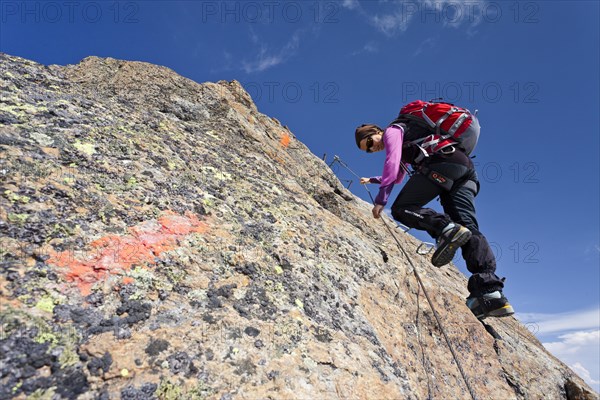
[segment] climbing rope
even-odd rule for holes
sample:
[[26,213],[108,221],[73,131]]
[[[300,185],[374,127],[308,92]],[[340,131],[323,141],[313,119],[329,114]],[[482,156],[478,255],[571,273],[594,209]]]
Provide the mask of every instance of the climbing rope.
[[[408,254],[394,234],[392,230],[386,222],[384,218],[381,218],[381,220],[401,251],[408,261],[412,268],[412,270],[425,296],[440,329],[449,348],[455,362],[469,392],[473,400],[477,400],[474,390],[473,390],[452,345],[432,301],[431,300],[423,282],[416,268]],[[333,162],[337,162],[360,180],[360,176],[355,173],[351,168],[336,155]],[[364,186],[371,200],[375,205],[374,199],[370,191],[366,185]],[[406,171],[406,167],[401,163],[405,169]]]

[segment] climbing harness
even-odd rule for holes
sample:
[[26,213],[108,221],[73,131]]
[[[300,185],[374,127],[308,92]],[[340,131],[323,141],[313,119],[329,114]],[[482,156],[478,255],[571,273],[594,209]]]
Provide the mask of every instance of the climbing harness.
[[[420,286],[432,311],[438,326],[440,329],[448,346],[459,371],[473,400],[477,400],[474,390],[472,388],[460,362],[441,322],[439,315],[432,302],[421,278],[416,268],[408,254],[394,234],[392,230],[383,217],[381,220],[401,251],[407,259]],[[336,155],[332,164],[337,162],[360,180],[360,176],[355,173],[349,166]],[[375,204],[373,196],[367,186],[365,184],[365,187],[373,204]],[[423,243],[416,249],[420,255],[419,250],[424,245],[432,245],[430,244]],[[406,172],[408,172],[405,165],[401,163]],[[431,251],[432,246],[424,255]]]

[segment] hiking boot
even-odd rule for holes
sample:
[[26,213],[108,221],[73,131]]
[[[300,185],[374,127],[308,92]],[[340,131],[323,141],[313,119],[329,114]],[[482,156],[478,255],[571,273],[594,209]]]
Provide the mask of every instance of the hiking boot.
[[514,310],[506,298],[501,291],[494,291],[494,292],[482,295],[481,297],[468,297],[466,300],[466,304],[476,317],[481,320],[487,317],[506,317],[514,314]]
[[469,241],[472,235],[471,231],[465,227],[451,222],[444,230],[441,235],[437,240],[437,247],[432,257],[431,261],[434,266],[439,267],[449,263],[453,259],[455,254],[458,249]]

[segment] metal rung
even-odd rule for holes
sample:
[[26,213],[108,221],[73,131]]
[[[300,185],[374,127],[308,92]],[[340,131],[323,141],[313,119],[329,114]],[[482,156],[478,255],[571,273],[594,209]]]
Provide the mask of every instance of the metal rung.
[[397,223],[396,229],[397,228],[398,230],[398,228],[402,230],[405,233],[407,233],[411,228],[404,225],[400,223]]
[[426,255],[430,253],[435,247],[435,244],[426,242],[422,242],[417,248],[416,252],[421,255]]

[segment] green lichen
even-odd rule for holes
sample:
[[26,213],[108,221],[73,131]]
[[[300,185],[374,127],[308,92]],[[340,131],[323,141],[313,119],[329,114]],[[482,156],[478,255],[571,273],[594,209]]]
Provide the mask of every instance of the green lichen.
[[8,105],[1,103],[0,104],[0,110],[3,111],[7,112],[11,114],[22,122],[24,122],[21,120],[25,117],[25,113],[21,111],[18,107],[12,105]]
[[25,114],[34,114],[46,112],[49,110],[46,106],[27,104],[29,103],[16,102],[16,105],[6,105],[0,104],[0,109],[7,111],[14,115],[19,116],[25,116]]
[[164,273],[172,284],[175,285],[179,284],[186,276],[186,272],[182,270],[169,265],[165,267],[163,267],[163,271]]
[[12,202],[19,202],[25,204],[29,202],[30,201],[30,197],[23,195],[19,195],[15,193],[10,190],[5,190],[4,193],[5,197],[9,199]]
[[206,290],[202,289],[196,289],[187,293],[187,297],[191,300],[202,300],[207,298]]
[[37,132],[33,132],[29,134],[37,143],[43,146],[49,146],[53,144],[54,143],[54,139],[42,133]]
[[215,139],[220,140],[220,138],[214,131],[210,130],[203,133],[206,134],[206,135]]
[[303,302],[299,299],[295,299],[295,303],[297,307],[303,310],[304,308]]
[[[120,132],[128,134],[130,136],[135,136],[139,135],[139,131],[138,133],[133,127],[133,129],[125,125],[120,125],[117,127],[117,131]],[[120,135],[123,136],[125,135]]]
[[63,367],[66,366],[72,366],[77,364],[80,360],[79,356],[77,353],[76,348],[78,339],[77,336],[72,336],[65,342],[65,346],[59,358],[59,361]]
[[137,291],[129,297],[134,300],[145,298],[150,290],[164,290],[171,291],[173,287],[170,283],[165,281],[163,277],[162,281],[151,269],[143,268],[139,266],[129,272],[128,276],[134,278],[134,283]]
[[95,147],[93,143],[83,143],[78,140],[72,145],[76,148],[76,149],[85,154],[90,156],[96,153]]
[[279,307],[284,307],[289,303],[289,299],[286,294],[286,290],[282,283],[283,282],[274,282],[268,279],[265,283],[265,287],[266,293],[268,298],[271,302]]
[[130,271],[129,276],[135,279],[136,285],[144,287],[146,289],[150,289],[153,287],[156,280],[155,274],[149,269],[138,266],[134,269]]
[[162,400],[180,400],[184,398],[182,392],[181,385],[172,383],[168,379],[164,378],[166,379],[161,380],[160,384],[157,389],[155,393],[158,398]]
[[11,390],[14,395],[18,390],[19,390],[23,383],[24,382],[20,381],[14,386]]
[[47,332],[42,332],[37,335],[34,340],[35,342],[40,343],[50,343],[52,347],[53,347],[59,343],[58,337],[54,334],[51,332],[45,331]]
[[131,176],[127,181],[126,185],[128,189],[134,188],[137,184],[138,183],[136,178],[133,176]]
[[13,223],[15,223],[19,225],[24,225],[30,215],[26,214],[8,213],[8,220]]
[[65,224],[61,223],[58,223],[54,224],[53,229],[49,236],[52,236],[56,234],[61,234],[66,236],[70,236],[74,235],[74,231],[79,228],[79,225],[77,225],[73,228],[72,228]]
[[279,190],[276,186],[272,186],[270,189],[272,192],[278,196],[281,196],[282,194],[281,190]]
[[162,378],[160,383],[155,393],[156,396],[161,400],[205,400],[214,394],[214,390],[204,382],[200,381],[192,388],[188,390],[183,389],[183,385],[179,382],[172,382],[167,378]]
[[35,307],[36,308],[40,310],[52,313],[55,306],[55,300],[48,296],[46,296],[41,298],[38,302]]
[[167,126],[166,120],[164,119],[162,119],[159,123],[158,129],[161,130],[166,130]]
[[38,389],[33,393],[29,395],[27,399],[30,400],[51,400],[55,398],[55,392],[56,388],[55,387],[51,387],[47,389]]
[[203,381],[199,381],[195,387],[190,390],[187,394],[190,400],[204,400],[208,398],[214,394],[214,390],[210,387]]
[[48,389],[39,389],[34,392],[27,397],[28,400],[51,400],[55,398],[56,387],[52,387]]
[[58,348],[60,351],[59,361],[62,367],[71,366],[80,362],[76,349],[80,339],[79,335],[74,327],[70,326],[52,326],[45,319],[28,314],[22,311],[16,310],[9,306],[5,309],[0,309],[0,325],[2,328],[0,331],[0,338],[5,338],[16,332],[23,332],[35,329],[36,335],[33,340],[38,343],[49,343],[48,352]]
[[17,298],[21,303],[28,304],[28,301],[33,297],[29,294],[24,294],[17,297]]
[[202,176],[203,176],[210,179],[216,179],[222,181],[228,181],[232,180],[232,176],[231,174],[221,170],[217,170],[217,169],[211,166],[203,166],[200,168],[201,172]]

